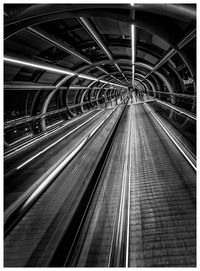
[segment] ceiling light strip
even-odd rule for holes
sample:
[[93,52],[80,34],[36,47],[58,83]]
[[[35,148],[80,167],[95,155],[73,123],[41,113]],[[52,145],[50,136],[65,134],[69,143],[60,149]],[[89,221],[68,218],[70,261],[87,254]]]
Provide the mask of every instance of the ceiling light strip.
[[[29,67],[31,67],[48,71],[57,73],[69,75],[73,76],[75,75],[81,78],[93,81],[98,81],[106,84],[113,85],[119,87],[127,88],[126,86],[102,80],[100,80],[97,78],[83,74],[77,74],[77,73],[66,70],[59,68],[55,68],[48,65],[46,65],[35,63],[30,61],[22,60],[10,57],[4,57],[4,61],[9,63],[13,63],[19,65],[23,65]],[[66,78],[62,79],[65,80],[66,80]]]
[[78,77],[81,78],[90,80],[94,81],[98,81],[98,79],[84,74],[79,74]]
[[20,60],[13,58],[8,57],[4,57],[4,61],[12,63],[26,66],[31,67],[48,71],[53,72],[69,75],[75,75],[75,73],[62,69],[58,68],[54,68],[46,65],[37,64],[33,62],[31,62]]
[[134,87],[134,81],[135,65],[135,27],[132,23],[131,28],[131,36],[132,52],[132,84]]

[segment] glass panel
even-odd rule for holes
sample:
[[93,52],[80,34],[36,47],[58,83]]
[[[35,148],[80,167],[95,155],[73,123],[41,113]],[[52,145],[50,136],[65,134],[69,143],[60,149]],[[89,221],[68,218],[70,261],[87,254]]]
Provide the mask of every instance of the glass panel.
[[[196,148],[196,122],[194,119],[190,118],[183,114],[181,114],[175,110],[159,103],[159,102],[154,101],[156,102],[151,102],[150,105],[155,109],[156,113],[157,113],[163,117],[175,128],[182,134],[187,141],[185,141],[185,143],[191,151],[195,154]],[[190,144],[187,143],[189,142]]]

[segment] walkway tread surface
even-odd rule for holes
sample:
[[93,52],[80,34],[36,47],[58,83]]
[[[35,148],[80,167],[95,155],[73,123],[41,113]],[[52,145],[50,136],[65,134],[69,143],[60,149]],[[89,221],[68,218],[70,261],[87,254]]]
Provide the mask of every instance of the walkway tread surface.
[[[123,210],[124,218],[122,226],[123,234],[130,237],[122,239],[124,248],[128,244],[128,259],[127,263],[129,267],[196,267],[196,177],[195,172],[149,112],[145,108],[143,103],[134,103],[127,106],[119,125],[106,162],[100,177],[99,182],[77,244],[76,252],[71,261],[71,266],[106,267],[111,265],[111,256],[115,242],[116,226],[118,222],[122,191],[124,186],[124,176],[126,176],[126,190],[128,194]],[[66,228],[72,208],[76,203],[76,199],[87,184],[86,170],[90,171],[91,165],[90,160],[95,161],[96,157],[100,151],[100,146],[97,140],[86,149],[86,155],[81,153],[77,157],[77,161],[72,162],[69,166],[49,188],[11,233],[5,241],[5,262],[7,266],[47,266],[55,244]],[[107,133],[107,128],[101,133]],[[128,165],[125,171],[124,165]],[[71,197],[75,199],[70,201]]]
[[[194,267],[196,263],[196,214],[195,203],[196,199],[195,176],[195,172],[149,112],[144,107],[143,103],[129,103],[126,113],[119,128],[110,153],[110,157],[107,162],[98,187],[97,192],[90,209],[82,234],[82,245],[80,245],[79,258],[74,265],[82,266],[105,267],[110,265],[110,257],[114,232],[114,228],[117,222],[117,213],[120,207],[120,199],[122,188],[122,170],[125,159],[129,159],[130,164],[129,171],[127,175],[127,185],[130,180],[130,211],[129,216],[125,213],[125,218],[129,217],[129,240],[128,263],[128,267]],[[129,153],[125,153],[128,132],[130,132],[130,149]]]
[[145,110],[142,103],[132,107],[134,129],[132,129],[131,162],[130,207],[130,234],[129,257],[129,266],[136,267],[187,267],[191,267],[196,265],[196,234],[195,185],[195,173],[191,167],[156,122]]

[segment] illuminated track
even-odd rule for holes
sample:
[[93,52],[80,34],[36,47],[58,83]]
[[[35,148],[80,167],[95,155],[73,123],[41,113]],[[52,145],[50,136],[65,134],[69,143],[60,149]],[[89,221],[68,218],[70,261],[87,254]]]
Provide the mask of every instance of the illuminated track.
[[[171,139],[153,117],[144,110],[143,104],[136,104],[127,110],[115,137],[114,142],[102,174],[98,188],[83,228],[77,248],[77,256],[73,257],[72,266],[87,267],[126,266],[138,267],[153,266],[188,266],[195,265],[195,172],[188,162]],[[132,129],[129,129],[128,121],[132,123]],[[120,165],[127,168],[125,173]],[[127,153],[126,145],[129,149]]]
[[[76,160],[67,167],[30,210],[25,217],[13,231],[17,249],[18,243],[23,236],[19,238],[18,234],[26,225],[26,219],[32,226],[25,235],[25,242],[29,257],[19,253],[19,266],[67,266],[92,267],[125,266],[129,267],[174,266],[195,266],[195,169],[178,148],[161,125],[152,113],[141,103],[136,103],[128,106],[119,120],[107,141],[105,149],[100,151],[100,145],[96,141],[79,153]],[[9,234],[5,241],[6,249],[11,250],[10,245],[13,240]],[[38,226],[33,224],[40,214],[45,214]],[[29,236],[31,231],[33,235],[34,251],[32,250]],[[6,260],[8,266],[12,266],[12,261],[8,253]],[[102,130],[99,139],[104,135],[110,125],[108,121],[107,129]],[[95,156],[99,148],[100,152],[95,162]],[[68,182],[67,187],[65,180],[67,175]],[[88,161],[92,156],[93,162]],[[43,253],[39,253],[43,246]],[[11,251],[16,251],[14,246]],[[34,240],[40,240],[39,244]]]
[[189,154],[185,151],[183,150],[183,146],[179,144],[178,140],[176,140],[175,136],[169,131],[171,130],[168,130],[162,122],[156,115],[156,114],[152,112],[148,105],[145,104],[146,107],[153,116],[155,119],[159,124],[171,140],[179,150],[185,158],[188,161],[195,171],[196,171],[196,158],[195,160],[191,158],[190,158]]
[[[117,109],[111,111],[92,131],[88,138],[86,137],[83,143],[85,145],[84,149],[87,150],[86,153],[83,151],[76,154],[76,158],[74,163],[70,163],[69,168],[67,167],[68,174],[65,172],[63,176],[63,169],[62,169],[58,179],[57,177],[56,182],[60,179],[67,191],[60,200],[65,199],[69,200],[69,207],[71,203],[74,207],[70,210],[76,210],[79,201],[84,193],[84,190],[87,190],[87,179],[87,174],[86,182],[83,182],[85,189],[82,187],[80,192],[79,182],[80,184],[83,181],[82,176],[84,176],[87,171],[91,172],[90,168],[90,164],[85,168],[84,164],[92,159],[94,162],[92,163],[97,163],[99,158],[95,161],[95,157],[101,157],[101,148],[103,152],[102,144],[108,137],[110,130],[116,121],[119,117],[124,106],[124,105],[116,107]],[[7,216],[8,218],[6,224],[5,233],[9,234],[9,231],[11,231],[17,222],[19,222],[19,226],[22,222],[23,225],[23,221],[18,221],[21,217],[21,213],[23,215],[34,201],[40,196],[43,191],[43,187],[38,190],[39,194],[37,195],[37,190],[27,199],[21,199],[25,202],[20,205],[16,205],[17,210],[13,204],[14,211],[7,212]],[[96,131],[103,125],[107,127],[105,131],[103,130],[96,135]],[[93,141],[98,139],[100,135],[100,139],[97,141],[98,143],[89,144],[90,137],[94,137]],[[69,180],[67,187],[64,176],[68,176]],[[69,198],[72,196],[76,199],[77,203],[76,204]],[[38,200],[32,209],[30,209],[31,213],[33,208],[37,208]],[[74,180],[74,176],[70,178],[70,174],[76,176],[77,181]],[[70,223],[70,216],[69,216],[65,223]],[[99,144],[99,153],[95,151],[95,150]],[[55,212],[51,213],[51,217],[55,216]],[[42,186],[46,185],[47,182],[42,182]],[[50,188],[54,187],[54,182],[50,187]],[[70,185],[73,192],[74,193],[70,192]],[[40,209],[43,213],[43,204],[41,209]],[[9,235],[5,240],[9,240]],[[55,193],[56,199],[57,197],[57,193]],[[91,157],[91,152],[94,154]],[[16,237],[18,240],[18,233]],[[82,168],[82,174],[80,168]],[[76,166],[72,165],[75,163]],[[68,199],[67,195],[70,196]],[[43,224],[44,229],[45,231],[45,227]],[[63,187],[61,191],[63,192]],[[57,207],[59,208],[59,203]],[[18,227],[17,224],[16,231]],[[51,208],[48,210],[51,211]],[[29,212],[27,215],[29,216]],[[78,174],[77,169],[79,172]],[[83,148],[83,146],[80,147]]]
[[[87,137],[97,124],[103,120],[111,111],[104,111],[98,112],[88,120],[84,119],[77,122],[73,129],[73,125],[64,130],[64,135],[60,132],[58,138],[56,137],[57,133],[52,135],[51,134],[51,138],[46,138],[34,145],[29,146],[28,150],[24,150],[21,152],[16,154],[5,161],[5,171],[4,186],[5,199],[4,206],[6,210],[14,202],[19,198],[20,198],[25,191],[30,189],[53,172],[59,165],[74,149],[78,144],[82,142],[83,138]],[[10,170],[6,173],[6,169]],[[20,191],[17,194],[16,191]]]
[[[86,119],[91,116],[96,112],[96,113],[100,110],[93,110],[92,112],[90,111],[86,113],[72,119],[68,121],[60,126],[45,132],[37,136],[35,136],[26,142],[23,143],[13,147],[5,152],[4,157],[4,159],[6,159],[11,156],[13,156],[17,153],[18,153],[24,149],[26,149],[30,146],[36,143],[40,140],[50,137],[50,135],[55,134],[58,136],[58,132],[61,130],[63,132],[65,132],[65,127],[69,128],[71,124],[76,125],[76,123],[78,124],[79,122],[85,119]],[[50,125],[48,127],[56,125],[59,123],[54,123],[56,124]],[[86,117],[87,115],[87,118],[84,118]],[[20,139],[19,143],[21,141]],[[14,143],[10,144],[13,145],[13,144]],[[16,144],[16,141],[15,142]]]

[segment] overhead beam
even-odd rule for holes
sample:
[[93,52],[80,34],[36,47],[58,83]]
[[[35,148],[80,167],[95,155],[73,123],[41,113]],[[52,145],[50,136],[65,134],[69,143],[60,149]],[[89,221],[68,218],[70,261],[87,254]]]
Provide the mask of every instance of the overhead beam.
[[196,29],[195,29],[192,31],[183,38],[177,45],[177,49],[173,48],[168,51],[158,62],[145,77],[143,80],[147,78],[151,73],[153,73],[169,60],[171,57],[177,53],[177,50],[180,50],[186,45],[194,38],[196,37]]
[[[30,26],[39,24],[43,23],[47,21],[59,20],[68,18],[77,17],[77,13],[79,16],[92,17],[97,16],[110,19],[110,18],[114,18],[123,22],[126,22],[130,12],[129,4],[116,4],[115,7],[116,7],[113,11],[113,4],[80,4],[82,3],[76,4],[62,4],[58,3],[53,5],[44,3],[46,4],[35,4],[28,7],[21,11],[7,19],[5,23],[5,38],[8,38],[25,28]],[[118,10],[116,13],[116,8]]]
[[[166,86],[169,92],[172,93],[174,92],[173,88],[170,82],[166,76],[157,71],[155,71],[154,74],[157,75]],[[146,68],[146,69],[151,71],[153,68],[152,66],[145,63],[136,62],[135,65],[137,66]],[[141,81],[142,82],[146,79],[146,75]],[[139,83],[135,86],[137,87],[140,83]]]
[[106,54],[110,60],[113,60],[111,53],[97,32],[92,25],[88,19],[83,17],[79,17],[79,20],[80,22],[87,31],[93,38],[103,51]]
[[80,22],[90,35],[96,42],[103,51],[107,56],[109,59],[110,60],[114,62],[114,64],[120,72],[122,72],[120,68],[116,62],[114,60],[112,56],[110,51],[105,44],[102,39],[92,25],[88,19],[83,17],[79,17],[79,20]]
[[59,41],[51,35],[47,33],[47,32],[40,28],[36,27],[32,26],[34,27],[27,27],[28,31],[37,36],[38,36],[44,40],[50,43],[63,51],[76,57],[80,59],[89,64],[92,64],[92,62],[87,58],[82,55],[78,52],[76,51],[68,45],[63,43],[64,42]]
[[[151,87],[154,93],[156,90],[156,89],[154,85],[150,80],[146,79],[145,80]],[[140,77],[142,79],[146,76],[143,75],[138,73],[135,73],[135,77]]]
[[[30,27],[27,27],[28,31],[37,36],[50,43],[63,51],[76,57],[82,60],[88,64],[91,65],[93,64],[89,59],[81,54],[73,48],[65,43],[62,42],[57,39],[48,33],[44,30],[38,27],[34,26]],[[97,65],[95,65],[96,68],[106,74],[109,75],[109,72],[102,68]],[[120,80],[119,82],[121,82]]]

